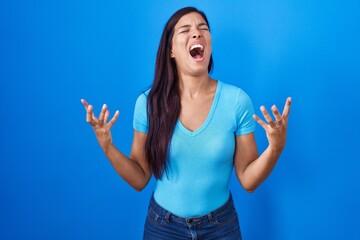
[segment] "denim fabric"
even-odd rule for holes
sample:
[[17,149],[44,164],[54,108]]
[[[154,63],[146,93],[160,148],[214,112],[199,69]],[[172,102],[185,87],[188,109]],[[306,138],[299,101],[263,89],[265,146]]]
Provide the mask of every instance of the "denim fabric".
[[148,212],[145,224],[143,240],[242,240],[238,217],[234,206],[231,194],[229,198],[225,204],[219,208],[205,215],[197,217],[187,218],[178,217],[157,204],[153,196],[150,201]]

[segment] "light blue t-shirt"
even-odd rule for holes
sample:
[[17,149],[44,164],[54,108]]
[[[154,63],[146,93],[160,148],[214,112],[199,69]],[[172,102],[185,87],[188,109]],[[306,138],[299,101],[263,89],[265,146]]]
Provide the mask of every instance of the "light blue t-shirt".
[[[183,126],[179,119],[176,125],[172,137],[168,159],[167,169],[168,175],[164,173],[161,179],[157,180],[154,195],[155,200],[159,205],[178,216],[185,217],[201,216],[218,208],[226,202],[229,196],[229,182],[233,167],[233,159],[235,147],[235,137],[237,136],[254,132],[255,128],[255,122],[252,117],[254,111],[251,100],[243,90],[234,86],[218,81],[215,94],[211,108],[206,119],[201,127],[194,131],[189,130]],[[148,129],[146,108],[148,91],[139,96],[136,102],[133,123],[134,129],[140,132],[147,133]]]

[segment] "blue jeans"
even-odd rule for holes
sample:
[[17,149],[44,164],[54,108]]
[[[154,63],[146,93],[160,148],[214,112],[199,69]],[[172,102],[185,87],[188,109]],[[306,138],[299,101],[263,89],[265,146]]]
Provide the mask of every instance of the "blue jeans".
[[203,216],[188,218],[178,217],[157,204],[153,196],[151,197],[148,210],[144,231],[143,240],[213,240],[242,240],[238,217],[234,205],[231,194],[229,198],[225,204],[219,208]]

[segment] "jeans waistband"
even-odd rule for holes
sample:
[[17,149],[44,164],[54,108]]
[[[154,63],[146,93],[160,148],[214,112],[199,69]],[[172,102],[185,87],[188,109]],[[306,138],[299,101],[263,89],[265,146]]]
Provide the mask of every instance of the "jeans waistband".
[[173,221],[178,222],[183,224],[204,223],[208,223],[210,222],[212,224],[217,223],[217,218],[224,214],[225,214],[229,211],[233,211],[234,209],[234,205],[231,192],[230,192],[228,200],[221,206],[213,211],[201,216],[191,217],[185,218],[187,217],[181,217],[176,215],[165,209],[158,204],[154,198],[154,194],[152,194],[152,196],[150,200],[149,208],[151,208],[155,213],[161,217],[166,221]]

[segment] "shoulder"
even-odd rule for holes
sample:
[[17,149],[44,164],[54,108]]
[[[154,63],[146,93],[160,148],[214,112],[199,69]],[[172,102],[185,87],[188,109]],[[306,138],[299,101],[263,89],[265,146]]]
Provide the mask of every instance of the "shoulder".
[[135,104],[133,121],[133,125],[134,129],[140,132],[146,133],[148,129],[147,118],[147,98],[149,91],[143,91],[138,97]]
[[139,114],[140,113],[146,112],[147,104],[147,100],[149,93],[150,90],[145,90],[147,91],[143,91],[137,98],[135,104],[135,114]]
[[136,100],[136,104],[146,104],[147,100],[150,90],[149,88],[148,90],[144,91],[138,96]]
[[141,98],[145,98],[145,100],[148,96],[151,89],[147,89],[149,90],[146,90],[142,92],[141,93],[138,97],[138,99]]
[[220,81],[217,82],[220,84],[221,84],[221,88],[222,96],[229,100],[233,99],[231,100],[235,102],[241,101],[239,102],[245,101],[249,101],[250,99],[250,98],[246,92],[244,90],[237,86]]

